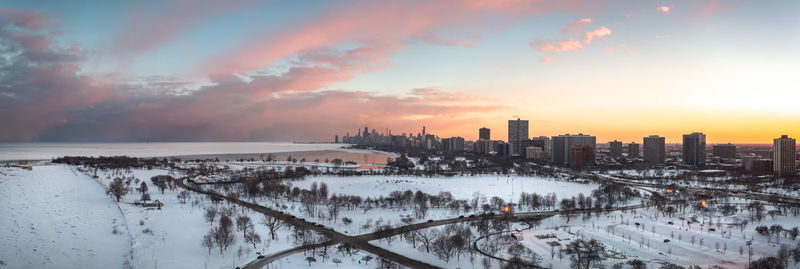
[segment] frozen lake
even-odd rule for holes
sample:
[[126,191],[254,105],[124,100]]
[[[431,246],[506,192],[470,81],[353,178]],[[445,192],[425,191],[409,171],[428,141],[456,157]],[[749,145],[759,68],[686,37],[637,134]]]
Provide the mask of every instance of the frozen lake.
[[178,143],[0,143],[0,161],[27,160],[47,160],[58,157],[67,156],[115,156],[124,155],[134,157],[160,157],[184,155],[227,154],[262,153],[293,152],[331,150],[339,148],[347,144],[311,144],[289,143],[245,142],[200,142],[196,143],[180,142]]

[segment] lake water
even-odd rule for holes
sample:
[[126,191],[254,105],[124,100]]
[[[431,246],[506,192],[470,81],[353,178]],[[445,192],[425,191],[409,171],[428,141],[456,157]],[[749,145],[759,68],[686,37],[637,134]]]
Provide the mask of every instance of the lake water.
[[[163,157],[184,155],[242,154],[250,154],[292,152],[321,151],[336,150],[347,144],[311,144],[289,143],[247,142],[181,142],[179,143],[0,143],[0,161],[29,160],[45,160],[65,156],[115,156],[122,155],[134,157]],[[321,157],[307,156],[306,159],[325,158],[325,156]],[[385,161],[385,157],[381,158]]]

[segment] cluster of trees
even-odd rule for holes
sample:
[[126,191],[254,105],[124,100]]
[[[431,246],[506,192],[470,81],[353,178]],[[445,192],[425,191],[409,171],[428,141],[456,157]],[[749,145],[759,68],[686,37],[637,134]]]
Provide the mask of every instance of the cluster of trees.
[[[414,248],[427,253],[433,253],[440,259],[447,262],[454,257],[458,259],[464,253],[468,253],[473,254],[474,249],[471,248],[471,243],[475,238],[469,225],[463,224],[452,224],[439,228],[431,228],[412,231],[400,235],[406,242],[410,242]],[[384,226],[375,230],[386,229]]]
[[[212,224],[209,232],[202,238],[201,245],[207,248],[210,254],[211,249],[218,247],[221,255],[229,247],[236,242],[236,233],[241,231],[243,242],[253,245],[254,250],[262,241],[261,236],[255,231],[255,227],[250,217],[243,215],[236,215],[234,209],[229,207],[227,208],[218,209],[214,207],[210,207],[206,209],[204,216],[206,221]],[[215,220],[218,220],[218,226],[213,226]]]
[[776,240],[779,241],[782,234],[785,238],[789,238],[794,241],[800,233],[800,229],[796,227],[789,229],[784,228],[783,225],[775,224],[768,227],[766,226],[757,226],[755,229],[756,232],[764,236],[775,236]]
[[[112,195],[118,202],[133,189],[137,191],[141,194],[140,199],[142,201],[149,201],[151,198],[146,182],[142,181],[139,187],[135,188],[131,186],[134,183],[139,182],[139,180],[135,178],[122,178],[118,177],[113,179],[106,190],[107,194]],[[163,194],[166,188],[173,189],[174,187],[174,178],[167,175],[159,175],[151,178],[151,183],[157,187],[161,192]],[[185,199],[188,198],[188,193],[178,195],[185,203]]]

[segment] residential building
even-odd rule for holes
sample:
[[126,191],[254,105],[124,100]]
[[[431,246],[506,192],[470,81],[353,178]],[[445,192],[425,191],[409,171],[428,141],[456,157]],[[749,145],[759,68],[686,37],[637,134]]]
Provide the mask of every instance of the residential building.
[[483,127],[479,129],[479,139],[490,140],[491,140],[490,131],[490,129],[485,127]]
[[610,142],[609,143],[610,147],[610,151],[609,155],[613,157],[620,157],[622,156],[623,148],[622,142],[615,140]]
[[694,133],[683,135],[683,151],[682,149],[683,157],[683,163],[687,165],[691,165],[696,166],[705,164],[706,156],[706,135],[702,133],[694,132]]
[[656,164],[664,164],[665,162],[666,151],[665,142],[665,138],[657,135],[651,135],[643,138],[643,155],[644,161],[649,163]]
[[[594,155],[596,148],[596,137],[582,134],[575,135],[565,134],[566,135],[553,136],[551,139],[551,156],[555,164],[562,165],[568,165],[571,163],[572,151],[573,147],[578,146],[588,146],[591,150],[592,159],[591,162],[594,163]],[[587,150],[582,149],[581,153],[584,154]]]
[[640,156],[640,148],[639,144],[633,142],[629,144],[627,149],[628,151],[628,157],[631,158],[639,158]]
[[442,147],[444,151],[456,152],[460,152],[464,151],[464,147],[465,141],[463,137],[453,137],[449,138],[445,138],[441,140],[442,143]]
[[511,145],[511,156],[519,156],[523,153],[523,149],[521,141],[529,139],[529,124],[528,120],[522,120],[518,119],[508,121],[508,141]]
[[713,145],[712,150],[712,156],[714,157],[718,157],[724,159],[735,159],[736,157],[736,147],[734,144],[728,143],[726,144],[721,144]]
[[773,148],[773,172],[778,176],[795,175],[796,146],[796,140],[783,134],[780,138],[774,139]]

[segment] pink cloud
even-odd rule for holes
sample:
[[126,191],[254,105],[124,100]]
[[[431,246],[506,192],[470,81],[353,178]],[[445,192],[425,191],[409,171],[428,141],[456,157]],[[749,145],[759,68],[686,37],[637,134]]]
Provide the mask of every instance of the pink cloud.
[[571,20],[565,27],[561,29],[561,32],[567,34],[571,34],[579,32],[583,30],[585,26],[592,22],[592,18],[583,18],[581,19],[575,20]]
[[531,42],[529,45],[535,48],[540,51],[547,52],[576,52],[584,49],[583,44],[579,41],[571,39],[555,42],[547,42],[541,41]]
[[512,20],[522,14],[540,14],[562,9],[576,9],[575,1],[485,1],[470,0],[466,1],[404,1],[396,2],[368,1],[355,5],[342,6],[308,23],[289,28],[285,31],[266,36],[255,32],[252,39],[245,42],[243,46],[235,49],[218,57],[206,66],[204,70],[211,70],[215,72],[245,72],[255,70],[271,64],[280,59],[305,51],[335,46],[347,41],[370,42],[377,40],[403,47],[410,40],[420,40],[449,45],[463,44],[470,46],[474,40],[462,41],[450,38],[444,39],[437,36],[438,31],[446,27],[486,27],[480,24],[470,25],[472,19],[478,19],[482,22],[490,20],[485,18],[496,18],[500,21]]
[[664,6],[659,6],[657,7],[657,11],[662,13],[665,14],[669,14],[671,11],[673,7],[674,6],[670,6],[662,5]]
[[546,63],[548,64],[553,63],[557,60],[556,58],[548,57],[543,57],[538,60],[541,62]]
[[596,38],[601,38],[601,37],[609,35],[613,33],[611,30],[604,26],[602,26],[599,28],[585,33],[583,38],[582,41],[583,42],[587,44],[591,44],[594,40]]

